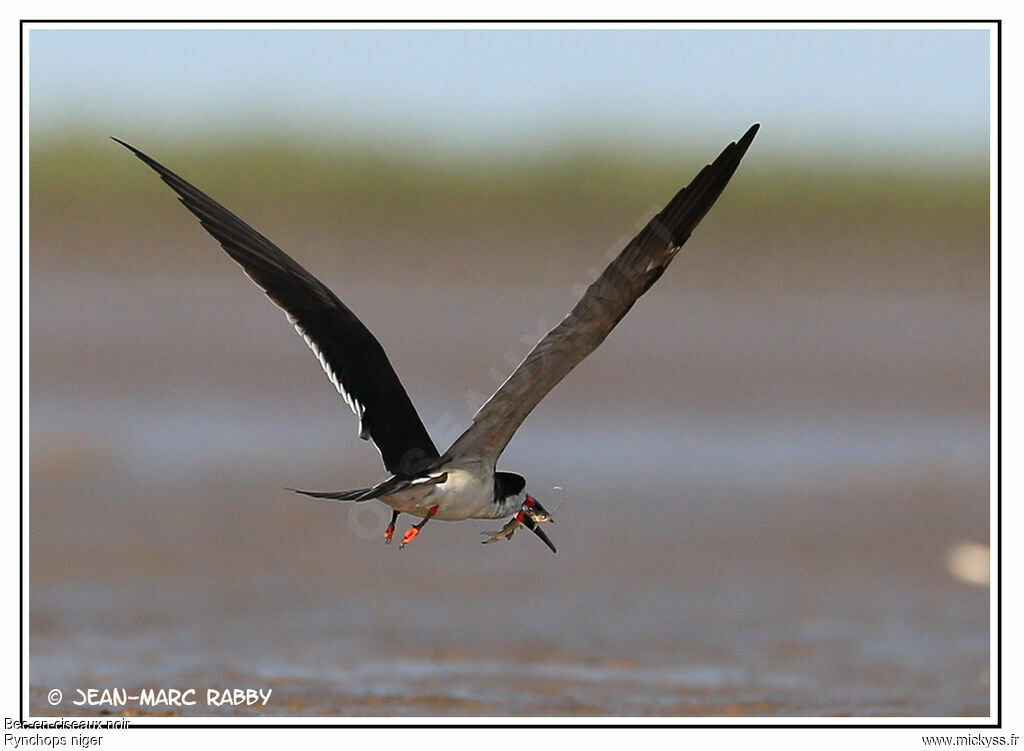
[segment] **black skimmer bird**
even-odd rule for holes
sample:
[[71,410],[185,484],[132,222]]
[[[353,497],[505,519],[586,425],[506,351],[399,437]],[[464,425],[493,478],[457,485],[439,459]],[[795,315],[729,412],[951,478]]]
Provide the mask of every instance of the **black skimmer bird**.
[[730,180],[759,128],[756,123],[736,142],[731,143],[684,188],[633,238],[590,287],[569,314],[544,336],[510,376],[478,411],[468,429],[442,454],[437,450],[379,342],[357,317],[328,287],[256,230],[201,191],[141,151],[115,138],[158,174],[206,229],[287,317],[318,358],[332,383],[358,417],[360,438],[374,441],[390,477],[370,487],[334,492],[294,491],[317,498],[357,502],[378,499],[394,511],[383,537],[390,543],[400,512],[422,519],[405,533],[401,548],[410,543],[430,519],[456,521],[472,518],[511,518],[504,528],[483,542],[509,538],[521,525],[532,531],[555,553],[555,547],[539,525],[554,518],[526,489],[525,477],[496,469],[498,459],[522,422],[551,389],[599,345],[645,291],[657,281]]

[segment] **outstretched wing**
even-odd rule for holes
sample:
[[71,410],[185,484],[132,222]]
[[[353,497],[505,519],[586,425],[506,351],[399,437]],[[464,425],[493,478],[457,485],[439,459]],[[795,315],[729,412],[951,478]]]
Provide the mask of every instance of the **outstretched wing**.
[[553,387],[584,359],[595,350],[644,292],[654,284],[727,185],[760,126],[755,123],[738,142],[730,143],[713,163],[707,166],[658,213],[608,266],[563,321],[544,336],[513,373],[475,415],[472,424],[445,453],[442,461],[468,459],[495,462],[525,418]]
[[289,256],[235,215],[186,181],[137,149],[115,138],[157,173],[223,248],[267,295],[281,309],[318,358],[329,378],[360,420],[359,434],[364,440],[371,439],[380,451],[386,468],[395,475],[412,476],[438,457],[438,452],[379,342],[354,314],[322,283]]

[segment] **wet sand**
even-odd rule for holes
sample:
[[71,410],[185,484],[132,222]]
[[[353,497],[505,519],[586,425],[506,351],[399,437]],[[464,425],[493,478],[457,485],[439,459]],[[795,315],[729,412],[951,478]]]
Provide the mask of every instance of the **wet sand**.
[[[529,534],[484,548],[480,533],[499,522],[432,523],[408,550],[382,544],[387,513],[380,505],[349,506],[294,497],[281,487],[339,488],[361,485],[382,475],[376,451],[355,438],[355,421],[281,314],[228,265],[211,274],[105,269],[90,273],[40,269],[31,279],[31,556],[30,707],[33,714],[145,714],[372,717],[377,716],[983,716],[989,714],[989,591],[950,575],[948,553],[959,542],[989,542],[988,301],[986,291],[947,275],[843,277],[807,266],[759,278],[704,250],[681,258],[598,351],[549,396],[512,442],[500,466],[523,473],[548,508],[567,500],[550,532],[560,551],[554,556]],[[524,283],[500,273],[474,293],[462,278],[418,280],[408,269],[347,277],[342,256],[314,267],[379,336],[439,445],[453,438],[542,330],[566,312],[594,257],[574,246],[544,283]],[[273,688],[267,707],[110,708],[73,706],[74,688]],[[46,703],[51,687],[66,694],[57,708]]]

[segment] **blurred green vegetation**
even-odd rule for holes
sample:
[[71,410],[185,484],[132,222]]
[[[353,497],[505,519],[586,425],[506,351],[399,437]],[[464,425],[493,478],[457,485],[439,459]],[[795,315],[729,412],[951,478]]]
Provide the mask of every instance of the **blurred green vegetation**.
[[[278,202],[283,195],[299,203],[334,206],[349,204],[387,216],[396,211],[428,212],[449,205],[471,206],[483,212],[501,212],[513,199],[538,212],[538,218],[560,218],[577,210],[637,201],[638,194],[662,203],[715,154],[686,152],[659,156],[597,144],[542,151],[534,156],[485,158],[477,151],[466,157],[445,149],[440,157],[406,145],[390,151],[382,144],[362,143],[322,145],[242,137],[192,145],[133,144],[210,192],[258,202],[272,184]],[[927,166],[864,161],[788,164],[753,151],[743,166],[745,179],[729,187],[730,196],[745,208],[782,212],[801,221],[825,214],[853,218],[889,213],[895,207],[910,221],[923,215],[935,221],[988,220],[988,166],[952,159]],[[30,156],[31,198],[42,206],[93,211],[105,207],[120,214],[125,198],[141,199],[138,190],[151,177],[114,142],[94,137],[72,136],[34,146]]]
[[[393,235],[517,239],[527,229],[538,234],[569,233],[583,241],[606,244],[626,234],[658,209],[717,153],[703,149],[656,155],[634,147],[584,143],[543,150],[535,154],[468,152],[368,141],[317,143],[259,133],[198,143],[133,143],[276,239],[280,224],[310,236],[358,237],[385,229]],[[935,163],[924,165],[882,159],[794,163],[756,144],[722,200],[732,206],[726,225],[710,223],[706,231],[759,239],[750,252],[761,253],[765,247],[818,253],[860,242],[865,247],[906,248],[906,253],[919,255],[939,241],[956,243],[950,251],[988,276],[989,178],[987,162],[937,155]],[[155,232],[175,236],[192,231],[152,173],[120,146],[104,137],[81,134],[33,140],[29,163],[33,263],[55,262],[68,247],[68,237],[80,236],[109,249],[100,256],[115,257],[117,246]],[[132,251],[142,261],[148,249],[139,242]]]

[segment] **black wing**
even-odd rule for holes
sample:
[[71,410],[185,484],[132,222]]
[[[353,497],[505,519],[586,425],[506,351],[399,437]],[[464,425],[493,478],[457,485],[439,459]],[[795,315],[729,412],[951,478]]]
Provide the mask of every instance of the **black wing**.
[[360,420],[359,437],[373,440],[381,454],[386,468],[395,475],[407,476],[415,474],[438,457],[438,452],[379,342],[354,314],[322,283],[289,256],[235,215],[173,172],[125,142],[114,138],[155,171],[246,273],[285,314],[319,359],[327,375]]
[[446,459],[484,460],[493,465],[523,421],[545,395],[577,365],[596,349],[634,304],[660,277],[700,221],[722,193],[759,129],[756,123],[736,142],[731,143],[660,211],[620,253],[589,288],[571,312],[553,329],[545,335],[512,374],[477,412],[471,425],[444,454]]

